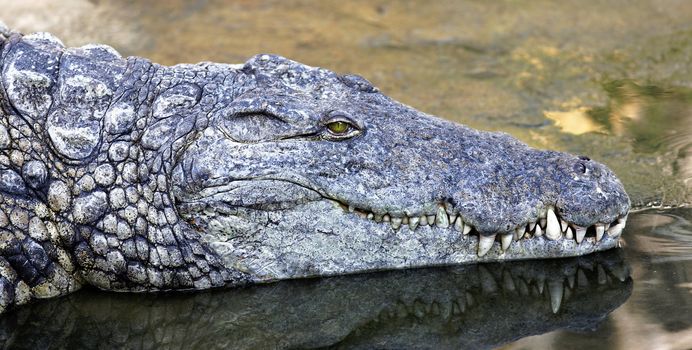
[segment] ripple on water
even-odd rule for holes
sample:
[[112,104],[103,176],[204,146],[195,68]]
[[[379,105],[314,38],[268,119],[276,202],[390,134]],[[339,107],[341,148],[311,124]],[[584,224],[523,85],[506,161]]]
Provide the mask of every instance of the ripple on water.
[[636,229],[635,234],[630,237],[640,254],[647,256],[651,263],[674,262],[692,261],[692,217],[690,209],[681,209],[679,210],[663,211],[653,210],[645,211],[631,216],[631,220],[628,224]]

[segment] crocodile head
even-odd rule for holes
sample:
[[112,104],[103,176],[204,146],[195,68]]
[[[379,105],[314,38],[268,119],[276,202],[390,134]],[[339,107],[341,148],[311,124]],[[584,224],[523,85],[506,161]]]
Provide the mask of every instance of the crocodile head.
[[386,97],[362,77],[338,74],[271,55],[259,55],[238,68],[234,78],[243,88],[221,108],[210,112],[208,124],[178,157],[172,175],[172,193],[180,215],[201,232],[204,240],[230,265],[262,280],[355,272],[359,271],[468,262],[573,256],[616,247],[629,209],[629,200],[620,182],[607,167],[588,158],[558,152],[533,149],[506,134],[479,131],[426,114]]

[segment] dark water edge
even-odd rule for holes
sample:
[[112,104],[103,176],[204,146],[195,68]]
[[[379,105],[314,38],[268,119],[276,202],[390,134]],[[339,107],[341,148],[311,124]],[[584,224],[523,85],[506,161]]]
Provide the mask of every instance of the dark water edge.
[[545,349],[642,349],[647,348],[686,349],[692,332],[692,209],[649,210],[632,214],[624,235],[624,248],[578,258],[513,262],[385,272],[318,279],[287,281],[245,288],[195,293],[147,294],[124,294],[85,290],[63,298],[48,300],[17,309],[0,318],[0,343],[4,348],[21,349],[129,348],[222,349],[383,348],[451,349],[464,348]]

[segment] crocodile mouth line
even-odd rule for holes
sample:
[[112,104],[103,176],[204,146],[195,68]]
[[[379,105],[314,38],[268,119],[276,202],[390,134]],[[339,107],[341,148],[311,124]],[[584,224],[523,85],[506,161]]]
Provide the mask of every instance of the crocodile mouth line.
[[[509,232],[489,235],[482,234],[471,224],[465,219],[463,214],[448,208],[445,204],[438,204],[435,212],[415,214],[385,212],[359,208],[340,200],[332,198],[321,191],[316,190],[310,185],[290,180],[265,178],[263,180],[281,181],[303,188],[315,193],[318,198],[332,203],[342,209],[346,215],[352,215],[360,219],[390,226],[392,230],[397,231],[407,229],[411,232],[424,227],[453,230],[460,232],[464,236],[475,236],[478,241],[477,257],[482,257],[489,252],[496,240],[500,245],[502,253],[506,252],[511,246],[515,242],[543,237],[551,241],[572,240],[578,245],[584,242],[594,245],[600,242],[606,236],[616,239],[620,237],[627,221],[627,214],[621,214],[614,220],[610,222],[599,222],[586,227],[577,225],[567,221],[561,217],[558,209],[554,206],[547,206],[539,210],[536,218],[519,225]],[[187,211],[208,212],[215,212],[222,215],[234,215],[236,206],[227,203],[222,199],[216,197],[229,189],[228,185],[210,187],[213,191],[192,201],[180,203]],[[246,206],[247,209],[262,210],[285,210],[315,199],[293,201],[289,203],[260,204],[256,206]]]
[[598,223],[585,227],[571,223],[561,218],[554,206],[549,206],[539,211],[538,218],[518,226],[511,232],[504,234],[483,235],[478,232],[471,224],[466,221],[461,213],[449,210],[443,205],[438,205],[436,213],[415,215],[396,215],[389,213],[378,213],[354,207],[332,199],[345,211],[362,219],[390,225],[393,230],[398,231],[405,227],[412,231],[427,226],[431,228],[450,229],[460,232],[465,236],[474,235],[478,237],[479,244],[478,249],[478,256],[482,257],[489,251],[496,240],[501,244],[502,253],[509,249],[513,242],[545,236],[549,240],[555,241],[563,239],[574,240],[578,245],[585,241],[594,244],[601,241],[605,235],[615,238],[619,237],[626,225],[627,215],[621,215],[611,222],[607,223]]

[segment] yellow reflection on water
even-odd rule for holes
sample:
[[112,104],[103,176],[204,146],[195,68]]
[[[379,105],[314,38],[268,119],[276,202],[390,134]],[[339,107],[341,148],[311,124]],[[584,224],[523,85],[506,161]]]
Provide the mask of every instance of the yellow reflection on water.
[[589,114],[590,108],[584,107],[580,107],[573,110],[563,112],[557,111],[545,111],[544,116],[549,119],[554,121],[556,126],[563,132],[578,135],[584,134],[590,132],[600,132],[605,133],[606,131],[604,125],[600,124],[593,120]]

